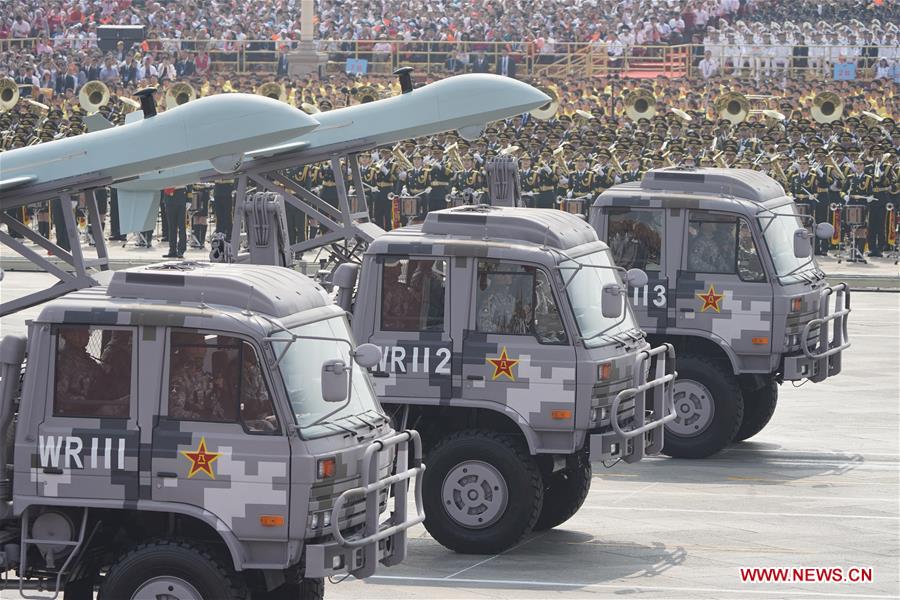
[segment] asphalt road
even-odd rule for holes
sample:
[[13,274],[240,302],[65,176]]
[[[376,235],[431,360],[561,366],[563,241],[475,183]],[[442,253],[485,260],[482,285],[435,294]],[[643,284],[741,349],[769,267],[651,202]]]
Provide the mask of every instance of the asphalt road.
[[[328,599],[419,598],[423,599],[490,598],[900,598],[900,324],[900,293],[855,293],[849,331],[853,345],[845,354],[842,374],[823,383],[781,387],[779,405],[771,424],[760,434],[709,459],[694,461],[659,458],[605,470],[597,464],[591,491],[583,509],[568,522],[551,531],[530,536],[513,549],[496,556],[457,555],[436,544],[420,526],[411,531],[408,559],[400,566],[382,569],[370,580],[327,584]],[[871,581],[744,583],[740,568],[842,568],[842,577],[871,574]],[[47,275],[9,272],[0,287],[3,299],[29,291],[49,280]],[[0,321],[3,334],[24,331],[24,319],[37,314],[34,309]],[[19,598],[6,591],[1,598]]]

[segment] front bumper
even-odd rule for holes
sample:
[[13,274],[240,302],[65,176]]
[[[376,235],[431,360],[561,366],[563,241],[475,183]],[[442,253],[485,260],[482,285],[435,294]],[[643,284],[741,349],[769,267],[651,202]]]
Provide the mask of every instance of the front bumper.
[[[848,316],[850,312],[850,292],[847,284],[841,283],[835,286],[829,286],[822,289],[819,307],[819,316],[805,324],[800,337],[801,354],[783,356],[782,369],[783,379],[791,381],[805,379],[818,383],[841,372],[842,351],[850,347],[848,332]],[[810,334],[813,329],[818,329],[818,334],[815,340],[810,340]],[[830,311],[830,296],[834,296],[834,310]]]
[[[422,494],[422,474],[425,468],[422,462],[422,447],[419,432],[408,430],[382,440],[376,440],[366,449],[361,460],[362,485],[344,492],[334,502],[329,533],[332,540],[323,543],[311,544],[306,547],[305,576],[313,578],[349,573],[360,579],[374,574],[378,563],[390,566],[403,562],[407,551],[407,529],[424,521]],[[366,500],[366,523],[351,535],[345,537],[338,525],[340,513],[347,501],[362,495]],[[396,458],[397,472],[382,479],[377,478],[378,454],[394,446],[398,447]],[[394,510],[385,522],[379,523],[379,491],[388,487],[392,489],[394,500]],[[407,516],[407,501],[409,482],[414,476],[416,481],[414,486],[416,516]],[[409,443],[413,444],[412,467],[400,470],[409,464]]]
[[[619,459],[629,463],[640,461],[644,456],[657,454],[662,450],[664,426],[675,418],[673,381],[676,377],[674,347],[670,344],[664,344],[655,348],[638,352],[635,358],[632,386],[621,391],[614,398],[609,411],[609,430],[590,434],[590,454],[592,462]],[[623,402],[628,402],[634,406],[626,411],[619,410]],[[648,373],[652,373],[652,378],[648,380]],[[650,360],[649,369],[645,368]]]

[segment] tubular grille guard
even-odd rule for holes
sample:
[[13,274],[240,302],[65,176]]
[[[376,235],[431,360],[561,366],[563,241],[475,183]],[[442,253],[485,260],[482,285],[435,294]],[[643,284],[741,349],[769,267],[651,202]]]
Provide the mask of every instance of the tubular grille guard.
[[[338,544],[346,549],[364,547],[364,562],[360,568],[350,572],[360,579],[373,574],[376,568],[379,542],[391,537],[392,556],[385,560],[386,564],[396,564],[404,558],[406,551],[406,530],[425,520],[422,495],[422,475],[426,467],[422,464],[422,445],[418,431],[407,430],[383,440],[376,440],[367,447],[361,460],[362,486],[344,491],[335,501],[331,516],[331,533]],[[343,536],[338,525],[339,514],[348,500],[357,496],[364,496],[366,500],[366,517],[363,535],[358,538],[348,539]],[[396,461],[398,472],[382,479],[377,478],[378,454],[394,446],[398,446]],[[394,510],[386,523],[379,525],[379,490],[390,486],[394,489]],[[416,478],[414,493],[417,514],[410,519],[407,515],[407,504],[408,480]],[[413,467],[400,471],[401,465],[409,465],[409,442],[413,443]]]
[[[675,356],[674,347],[667,343],[650,350],[641,351],[637,354],[634,375],[634,386],[620,391],[613,400],[611,407],[611,422],[614,432],[626,441],[636,437],[646,435],[655,429],[659,429],[658,434],[651,437],[650,443],[633,443],[629,451],[623,455],[623,460],[629,463],[639,461],[646,455],[655,454],[661,451],[663,443],[663,429],[665,424],[673,420],[676,416],[674,409],[674,391],[672,383],[677,376],[674,363]],[[633,426],[627,431],[620,426],[618,412],[621,402],[631,398],[635,399]],[[652,359],[650,370],[652,378],[648,382],[643,363]],[[657,418],[649,422],[645,422],[648,404]]]
[[[839,373],[841,369],[841,352],[851,346],[848,334],[848,316],[850,312],[850,292],[846,283],[841,283],[835,286],[829,286],[821,290],[819,317],[808,322],[801,333],[801,348],[805,356],[817,362],[815,373],[809,380],[817,382]],[[810,348],[809,336],[812,329],[819,326],[819,334],[815,348]],[[834,311],[829,313],[829,298],[834,294]]]

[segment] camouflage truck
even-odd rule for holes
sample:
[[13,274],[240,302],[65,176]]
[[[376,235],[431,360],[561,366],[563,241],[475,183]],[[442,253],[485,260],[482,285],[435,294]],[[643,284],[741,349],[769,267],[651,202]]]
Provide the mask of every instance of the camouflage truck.
[[422,223],[383,234],[370,243],[360,265],[343,264],[334,273],[338,304],[353,312],[353,335],[382,349],[382,360],[372,371],[379,399],[401,428],[409,424],[422,432],[427,469],[423,477],[426,529],[442,545],[463,553],[497,553],[512,546],[531,530],[551,528],[569,519],[581,506],[591,485],[591,463],[634,462],[661,451],[663,424],[672,418],[673,350],[666,344],[651,348],[627,304],[622,276],[639,285],[642,273],[615,267],[607,247],[585,221],[561,211],[480,206],[469,206],[430,212]]
[[410,478],[421,473],[421,443],[415,431],[394,432],[363,369],[377,363],[381,354],[371,345],[354,346],[346,316],[314,282],[299,273],[278,267],[169,263],[102,275],[101,285],[70,293],[45,305],[24,336],[7,335],[0,342],[0,426],[7,434],[0,461],[6,467],[0,480],[0,558],[4,571],[17,570],[19,591],[37,586],[64,593],[67,600],[92,598],[96,586],[101,599],[171,598],[183,599],[322,598],[324,577],[336,574],[371,575],[378,564],[393,565],[406,555],[406,529],[423,520],[420,490],[416,484],[416,514],[407,515]]
[[707,457],[733,442],[748,439],[766,427],[776,407],[779,383],[806,379],[818,383],[841,372],[841,354],[849,345],[846,328],[851,301],[846,283],[829,286],[811,251],[811,236],[830,238],[832,231],[829,224],[812,225],[810,217],[803,216],[778,183],[760,172],[737,169],[651,169],[641,181],[617,185],[598,195],[589,219],[621,267],[645,269],[649,280],[646,285],[634,287],[628,293],[639,322],[653,343],[672,343],[678,355],[678,378],[675,384],[676,419],[666,425],[664,453],[677,457]]

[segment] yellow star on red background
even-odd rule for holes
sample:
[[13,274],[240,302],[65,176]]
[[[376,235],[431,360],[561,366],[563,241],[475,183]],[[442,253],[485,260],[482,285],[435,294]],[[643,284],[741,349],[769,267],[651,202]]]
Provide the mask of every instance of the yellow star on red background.
[[705,294],[697,292],[696,297],[703,301],[703,305],[701,308],[701,312],[705,312],[709,309],[713,309],[716,313],[720,312],[720,303],[724,296],[724,294],[716,294],[716,292],[713,285],[711,284],[708,290]]
[[502,375],[507,377],[510,381],[515,381],[515,378],[512,372],[512,368],[516,366],[520,361],[517,359],[512,359],[508,357],[507,350],[505,346],[504,346],[498,358],[487,358],[486,361],[494,366],[494,372],[492,376],[492,380],[495,380]]
[[212,463],[220,457],[222,453],[218,452],[208,452],[206,447],[205,438],[201,437],[198,447],[196,451],[181,451],[180,453],[192,462],[187,478],[191,478],[196,474],[201,471],[206,473],[211,479],[216,479],[212,467]]

